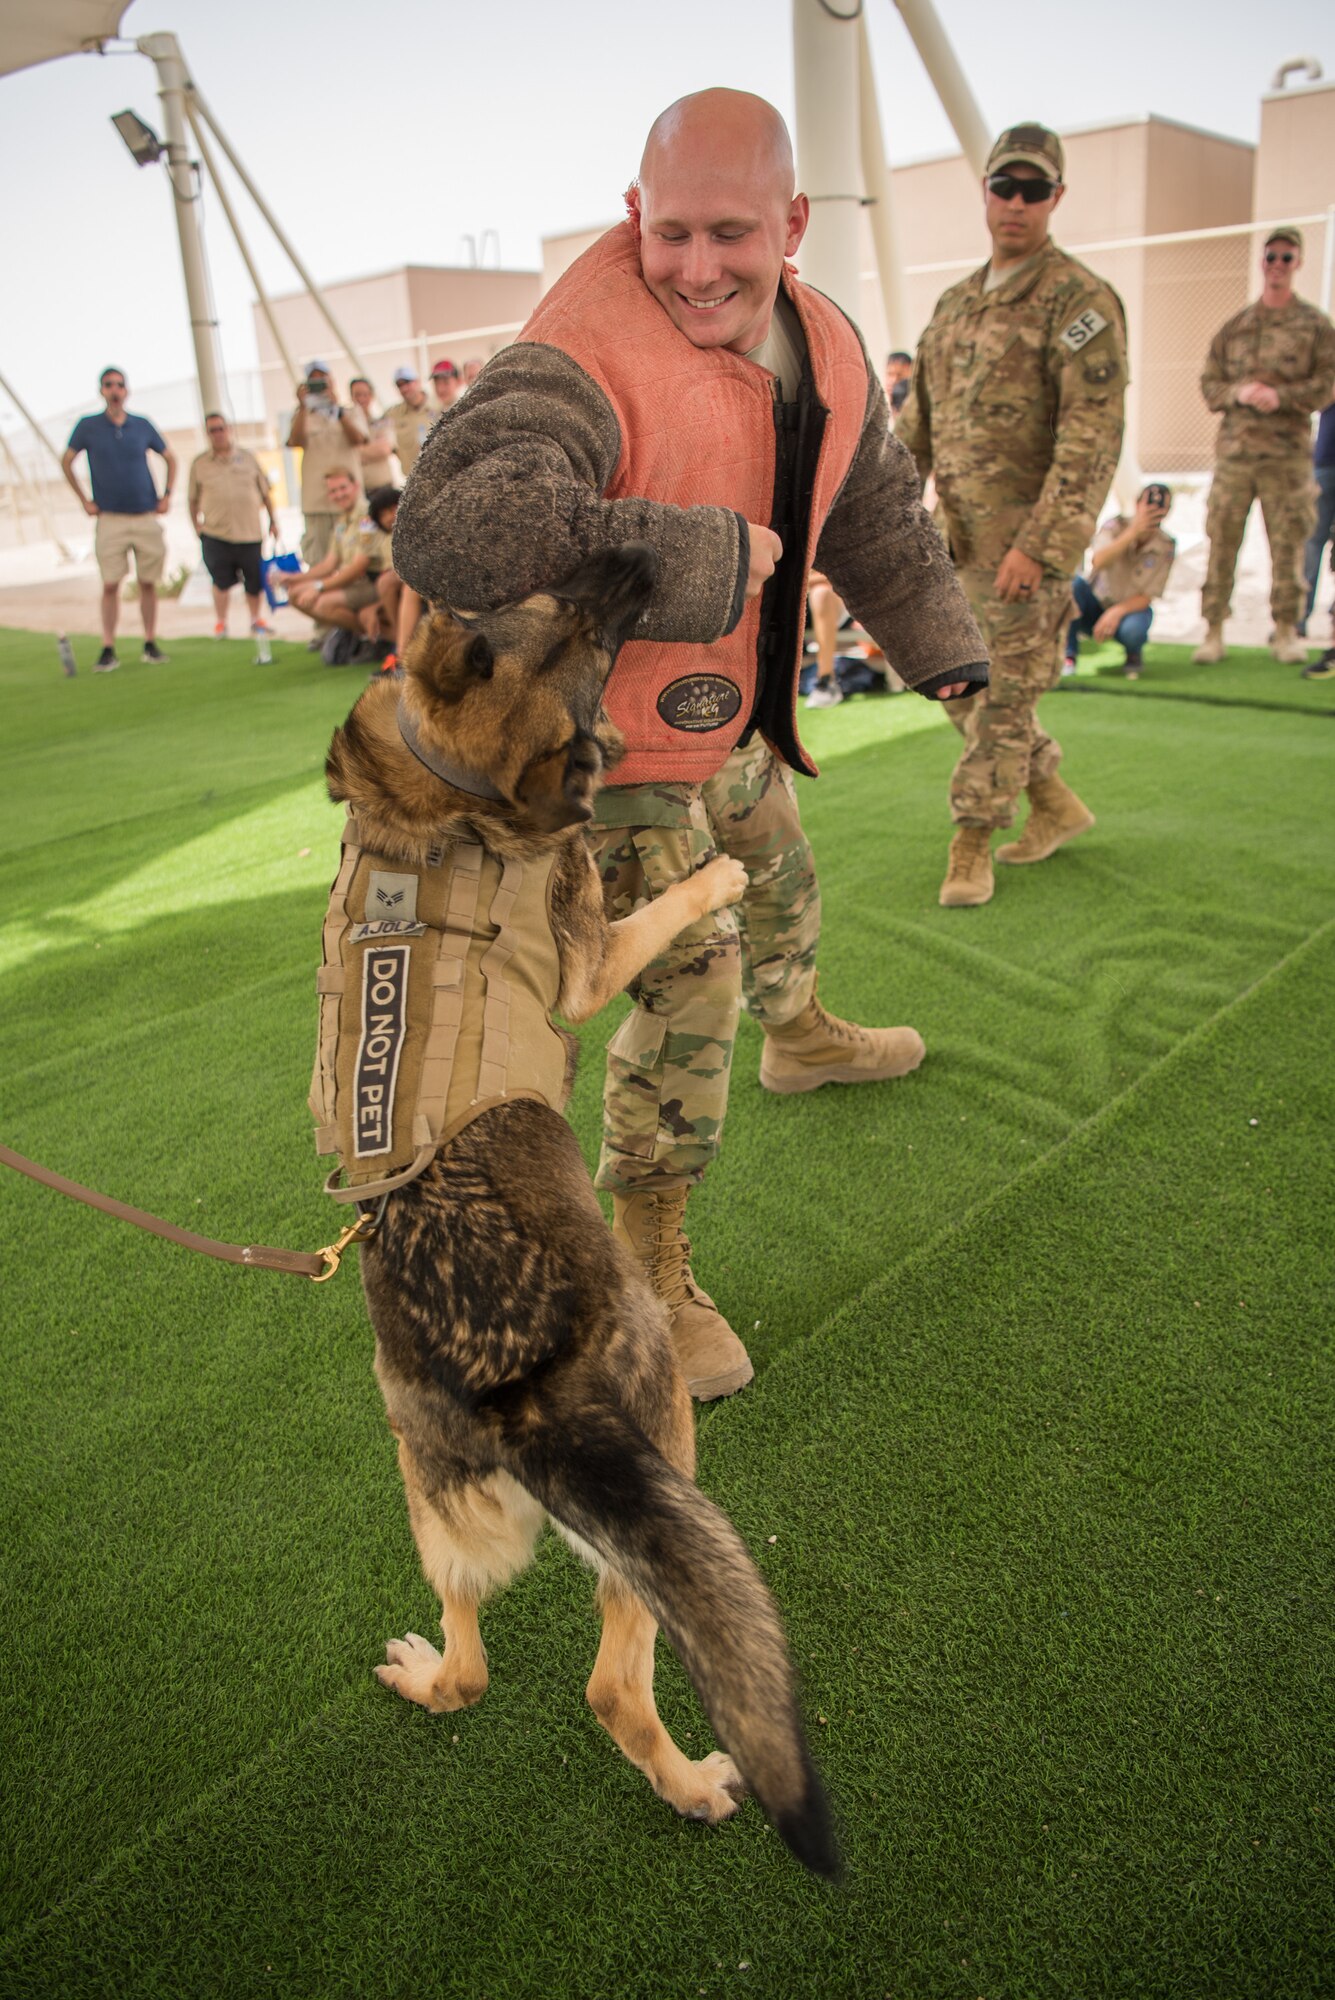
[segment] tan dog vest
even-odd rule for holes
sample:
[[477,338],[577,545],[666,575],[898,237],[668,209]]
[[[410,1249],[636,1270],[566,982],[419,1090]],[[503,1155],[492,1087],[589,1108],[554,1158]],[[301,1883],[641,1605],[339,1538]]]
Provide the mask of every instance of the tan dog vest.
[[548,906],[554,852],[527,862],[499,861],[478,844],[442,842],[419,870],[362,849],[355,816],[349,814],[343,836],[343,858],[326,914],[319,974],[320,1033],[309,1104],[317,1123],[316,1152],[338,1154],[342,1165],[329,1176],[325,1191],[344,1203],[377,1198],[419,1176],[438,1150],[481,1113],[516,1098],[534,1098],[560,1111],[565,1101],[566,1043],[551,1019],[561,983],[559,957]]

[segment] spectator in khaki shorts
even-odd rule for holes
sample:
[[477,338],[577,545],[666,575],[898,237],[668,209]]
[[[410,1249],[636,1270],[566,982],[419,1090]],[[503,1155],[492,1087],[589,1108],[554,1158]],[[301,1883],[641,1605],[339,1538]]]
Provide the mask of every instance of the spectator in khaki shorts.
[[[126,411],[127,381],[122,369],[108,366],[99,379],[105,411],[81,418],[72,432],[60,464],[85,513],[96,520],[95,547],[102,582],[101,615],[103,646],[94,670],[112,672],[119,664],[115,649],[121,590],[133,552],[144,634],[143,661],[162,664],[167,658],[156,645],[157,591],[165,560],[165,539],[159,517],[168,513],[178,462],[153,423]],[[147,458],[149,450],[162,457],[166,470],[166,490],[159,496]],[[93,497],[87,498],[72,468],[80,452],[86,453]]]
[[352,474],[339,469],[326,475],[327,506],[336,521],[330,551],[288,590],[288,602],[318,623],[362,635],[363,628],[358,614],[380,604],[376,581],[381,571],[392,567],[389,537],[366,516],[360,488]]
[[267,513],[270,531],[276,538],[278,530],[268,479],[253,454],[235,445],[227,419],[215,411],[204,419],[210,449],[193,459],[188,478],[188,505],[192,522],[201,540],[201,555],[213,587],[216,638],[226,638],[229,592],[239,580],[246,597],[252,633],[267,630],[261,618],[262,509]]

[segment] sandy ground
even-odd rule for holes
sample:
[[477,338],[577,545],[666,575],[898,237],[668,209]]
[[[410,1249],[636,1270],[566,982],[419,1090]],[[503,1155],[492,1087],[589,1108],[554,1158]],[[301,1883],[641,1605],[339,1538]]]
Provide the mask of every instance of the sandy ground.
[[[0,523],[0,625],[53,633],[96,634],[99,628],[99,582],[92,552],[92,522],[74,511],[58,516],[54,525],[74,560],[67,562],[52,541],[36,539],[40,531],[35,523],[28,524],[29,541],[19,542],[14,521]],[[1204,518],[1206,485],[1177,483],[1169,530],[1177,539],[1178,555],[1166,594],[1157,607],[1150,641],[1195,642],[1204,631],[1199,614],[1199,593],[1205,566]],[[1228,638],[1240,645],[1265,645],[1269,634],[1269,552],[1258,509],[1253,509],[1238,568]],[[193,589],[185,599],[162,599],[158,633],[165,643],[177,636],[209,635],[215,620],[210,596],[193,603]],[[167,516],[168,570],[198,564],[198,544],[182,509]],[[1332,580],[1327,566],[1323,571],[1311,632],[1313,647],[1329,644]],[[277,636],[293,640],[309,637],[310,623],[294,611],[281,610],[272,619]],[[126,652],[141,633],[137,604],[123,604],[119,631]],[[298,513],[291,509],[281,517],[286,547],[298,547],[301,523]],[[239,638],[245,631],[244,600],[236,592],[230,630]]]

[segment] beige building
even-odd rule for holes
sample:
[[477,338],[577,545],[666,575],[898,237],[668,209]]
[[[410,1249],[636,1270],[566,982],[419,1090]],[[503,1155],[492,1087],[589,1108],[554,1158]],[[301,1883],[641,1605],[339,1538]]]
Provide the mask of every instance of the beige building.
[[[356,348],[364,367],[359,371],[341,349],[306,291],[273,298],[274,312],[290,355],[300,369],[314,356],[328,362],[345,397],[349,376],[363,371],[373,383],[382,407],[397,400],[392,371],[400,365],[415,365],[424,380],[434,362],[446,357],[458,364],[472,358],[487,359],[529,315],[542,293],[542,280],[536,271],[465,267],[406,266],[324,287],[332,312]],[[293,390],[259,305],[253,309],[266,416],[276,438],[286,434],[281,427],[294,404]]]

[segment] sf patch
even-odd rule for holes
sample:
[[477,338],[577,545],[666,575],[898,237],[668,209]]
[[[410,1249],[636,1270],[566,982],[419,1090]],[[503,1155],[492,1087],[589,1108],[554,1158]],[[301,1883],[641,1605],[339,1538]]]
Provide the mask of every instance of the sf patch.
[[671,728],[687,732],[707,732],[724,727],[738,714],[742,699],[740,687],[723,675],[697,674],[673,681],[660,693],[656,705],[660,715]]
[[1072,354],[1077,353],[1109,325],[1105,317],[1092,307],[1086,309],[1062,331],[1059,338]]
[[390,947],[366,950],[363,960],[362,999],[362,1030],[354,1071],[353,1133],[355,1158],[371,1158],[393,1150],[393,1102],[398,1070],[406,1032],[408,979],[411,951],[405,943]]

